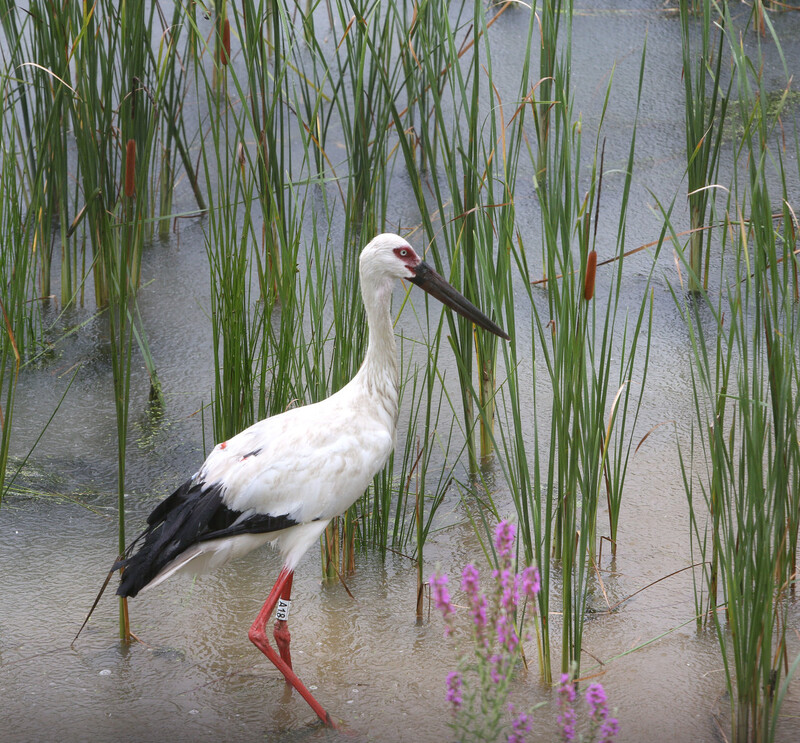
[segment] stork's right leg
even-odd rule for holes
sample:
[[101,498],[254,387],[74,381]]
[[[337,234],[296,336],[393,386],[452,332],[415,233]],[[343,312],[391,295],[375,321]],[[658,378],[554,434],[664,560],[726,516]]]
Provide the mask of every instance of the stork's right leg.
[[273,636],[281,658],[291,670],[292,666],[290,647],[291,636],[288,627],[288,620],[289,608],[291,601],[291,592],[293,580],[293,573],[290,573],[284,584],[277,603],[276,620],[274,628]]
[[287,598],[291,587],[293,572],[283,568],[264,605],[255,620],[249,631],[249,639],[283,674],[288,684],[295,688],[308,703],[325,725],[335,727],[330,717],[292,670],[291,661],[288,657],[288,641],[286,649],[287,660],[283,659],[269,643],[266,633],[266,626],[279,599],[284,593],[285,587]]

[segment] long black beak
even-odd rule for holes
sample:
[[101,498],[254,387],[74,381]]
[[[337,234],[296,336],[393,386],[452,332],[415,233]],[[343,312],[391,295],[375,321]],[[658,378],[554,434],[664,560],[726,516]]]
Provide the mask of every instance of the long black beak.
[[426,262],[422,261],[414,268],[415,277],[408,279],[445,305],[482,328],[506,340],[510,340],[510,336],[501,328],[484,314],[452,286]]

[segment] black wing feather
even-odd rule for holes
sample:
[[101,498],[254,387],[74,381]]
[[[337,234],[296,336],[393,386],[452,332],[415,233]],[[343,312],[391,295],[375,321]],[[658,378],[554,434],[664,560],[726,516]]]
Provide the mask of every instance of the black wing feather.
[[145,539],[136,553],[116,563],[112,569],[124,568],[117,595],[134,597],[169,563],[197,542],[248,533],[263,533],[280,530],[299,523],[286,515],[275,515],[254,513],[243,519],[241,512],[228,508],[222,501],[224,489],[219,483],[210,485],[190,479],[183,484],[152,511],[147,520],[148,527],[128,548],[126,556],[140,540]]

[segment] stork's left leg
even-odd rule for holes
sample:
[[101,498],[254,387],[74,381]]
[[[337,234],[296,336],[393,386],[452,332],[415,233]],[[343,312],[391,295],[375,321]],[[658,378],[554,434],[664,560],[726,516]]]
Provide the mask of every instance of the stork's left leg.
[[[280,649],[280,655],[271,647],[266,634],[266,626],[278,601],[284,594],[288,597],[290,595],[293,572],[283,568],[264,605],[255,620],[249,631],[249,638],[283,674],[287,683],[297,690],[323,722],[328,726],[335,727],[330,717],[292,670],[289,649],[288,630],[285,630],[285,620],[277,619],[274,635]],[[283,620],[286,637],[279,639],[279,625]]]

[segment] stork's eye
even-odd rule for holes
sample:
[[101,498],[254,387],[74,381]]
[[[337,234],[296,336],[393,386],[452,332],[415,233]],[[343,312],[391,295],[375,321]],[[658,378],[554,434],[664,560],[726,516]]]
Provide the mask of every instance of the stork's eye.
[[408,252],[406,249],[401,249],[399,250],[399,254],[402,258],[403,257],[407,256]]

